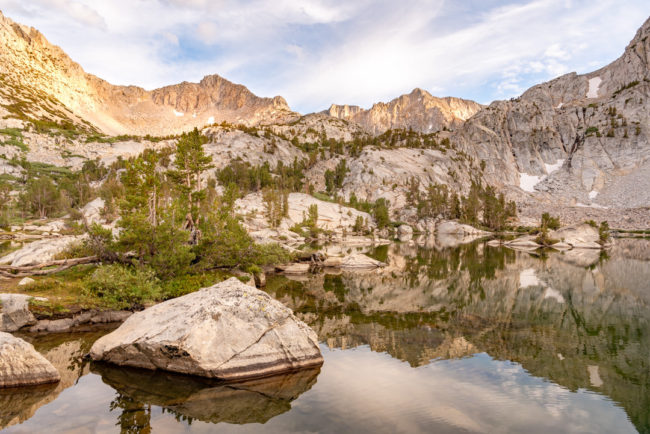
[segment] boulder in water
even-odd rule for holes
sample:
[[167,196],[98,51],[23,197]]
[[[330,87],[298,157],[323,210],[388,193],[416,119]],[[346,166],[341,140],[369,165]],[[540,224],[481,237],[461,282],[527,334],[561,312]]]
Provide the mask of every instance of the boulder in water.
[[26,386],[57,382],[60,381],[60,375],[56,368],[27,342],[8,333],[0,332],[0,388],[9,387]]
[[159,304],[132,315],[118,329],[96,341],[90,352],[91,358],[120,365],[151,369],[158,369],[186,374],[229,380],[264,376],[322,364],[323,360],[315,332],[294,316],[291,310],[264,292],[243,283],[234,277],[213,286]]

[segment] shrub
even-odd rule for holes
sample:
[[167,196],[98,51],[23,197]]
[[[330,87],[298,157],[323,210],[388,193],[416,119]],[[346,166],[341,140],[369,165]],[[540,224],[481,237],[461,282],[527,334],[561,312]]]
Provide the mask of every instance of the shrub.
[[601,244],[603,244],[609,240],[609,229],[610,229],[609,225],[607,221],[602,221],[598,229],[599,231],[599,240]]
[[98,267],[87,280],[85,290],[88,295],[102,299],[109,306],[122,309],[142,307],[145,302],[159,300],[162,294],[158,279],[150,268],[133,268],[121,265],[114,264]]
[[541,227],[543,228],[547,228],[553,230],[557,230],[560,226],[560,222],[559,217],[554,217],[552,216],[548,213],[544,213],[542,214],[541,223]]

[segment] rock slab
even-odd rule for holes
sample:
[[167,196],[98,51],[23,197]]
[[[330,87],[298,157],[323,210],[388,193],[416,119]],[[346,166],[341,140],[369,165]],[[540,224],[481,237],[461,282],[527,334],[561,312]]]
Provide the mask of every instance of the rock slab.
[[264,292],[243,283],[234,277],[218,284],[178,298],[164,302],[132,315],[118,329],[96,341],[90,352],[92,359],[127,366],[149,369],[158,369],[192,375],[230,380],[265,376],[322,364],[323,360],[319,347],[316,333],[293,315],[291,310]]
[[60,381],[60,375],[56,368],[27,342],[8,333],[0,332],[0,388],[9,387],[28,386],[56,382]]

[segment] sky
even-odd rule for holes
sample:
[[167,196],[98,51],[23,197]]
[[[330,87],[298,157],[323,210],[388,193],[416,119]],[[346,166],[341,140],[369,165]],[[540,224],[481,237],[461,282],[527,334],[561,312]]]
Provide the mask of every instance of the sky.
[[437,96],[458,96],[486,104],[496,99],[514,98],[531,86],[569,72],[588,73],[617,59],[643,22],[650,16],[650,1],[641,0],[299,0],[0,0],[0,10],[13,20],[39,29],[52,43],[60,46],[86,70],[114,84],[135,85],[150,89],[185,81],[197,82],[206,75],[215,74],[244,85],[259,96],[282,95],[293,109],[303,113],[324,110],[331,104],[353,104],[368,108],[377,101],[388,101],[419,86]]

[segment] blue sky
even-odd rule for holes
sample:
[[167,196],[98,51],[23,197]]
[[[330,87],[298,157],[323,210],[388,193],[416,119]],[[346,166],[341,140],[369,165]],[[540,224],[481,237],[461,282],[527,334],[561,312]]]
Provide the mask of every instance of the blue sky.
[[0,0],[0,11],[18,22],[36,27],[88,71],[116,84],[134,84],[150,89],[183,81],[197,81],[206,75],[215,73],[244,85],[260,96],[283,95],[292,108],[303,113],[325,109],[332,103],[356,104],[366,108],[378,101],[387,101],[418,86],[438,96],[458,96],[484,103],[516,96],[532,85],[571,71],[583,73],[595,70],[616,59],[650,13],[648,0],[498,0],[352,0],[291,0],[116,0],[106,1],[72,0]]

